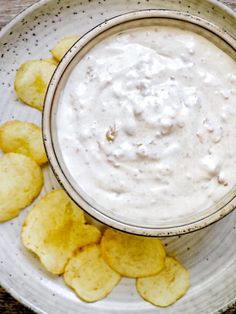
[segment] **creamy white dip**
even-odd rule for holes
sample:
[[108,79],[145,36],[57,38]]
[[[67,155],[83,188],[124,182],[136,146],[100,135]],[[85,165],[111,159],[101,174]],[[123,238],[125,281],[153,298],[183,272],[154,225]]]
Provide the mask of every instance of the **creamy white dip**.
[[232,59],[208,40],[194,33],[171,27],[159,26],[130,30],[106,39],[91,50],[76,67],[70,76],[60,100],[57,119],[59,144],[64,161],[74,179],[82,189],[100,205],[122,216],[131,217],[146,217],[158,219],[169,219],[204,209],[212,205],[229,191],[236,184],[236,64]]

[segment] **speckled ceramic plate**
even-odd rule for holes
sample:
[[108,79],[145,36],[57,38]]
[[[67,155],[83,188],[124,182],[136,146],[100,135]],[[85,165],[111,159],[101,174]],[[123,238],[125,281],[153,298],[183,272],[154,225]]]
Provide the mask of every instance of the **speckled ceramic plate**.
[[[80,301],[70,289],[66,287],[60,277],[49,275],[40,265],[37,259],[23,248],[20,241],[20,231],[22,223],[27,213],[27,208],[18,218],[0,225],[0,279],[1,285],[20,301],[39,313],[63,314],[78,313],[84,314],[147,313],[183,313],[200,314],[215,313],[223,311],[232,305],[236,298],[236,211],[217,223],[198,232],[164,240],[168,253],[174,255],[190,270],[191,278],[191,288],[185,296],[174,305],[166,309],[159,309],[142,300],[136,292],[133,280],[123,279],[120,283],[106,299],[97,303],[89,304]],[[60,37],[77,33],[81,35],[102,21],[118,14],[138,9],[155,8],[169,8],[189,12],[210,20],[236,37],[236,18],[233,12],[216,1],[196,0],[177,1],[169,0],[103,0],[99,1],[85,0],[44,0],[31,7],[11,22],[0,34],[0,123],[14,118],[41,123],[41,113],[29,107],[22,105],[16,100],[13,89],[13,82],[16,69],[24,60],[50,56],[49,50]],[[47,166],[44,170],[45,180],[45,186],[41,196],[58,185],[50,169]]]

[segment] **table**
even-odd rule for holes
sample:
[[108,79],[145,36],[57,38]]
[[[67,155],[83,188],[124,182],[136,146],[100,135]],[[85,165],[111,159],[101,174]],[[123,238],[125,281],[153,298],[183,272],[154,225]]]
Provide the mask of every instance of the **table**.
[[[37,0],[0,0],[0,29],[11,20],[14,16],[33,3],[37,2]],[[32,314],[32,312],[15,300],[7,293],[0,286],[0,314]],[[236,0],[226,0],[222,2],[224,2],[236,11]],[[229,310],[224,314],[236,314],[236,304],[235,307]]]

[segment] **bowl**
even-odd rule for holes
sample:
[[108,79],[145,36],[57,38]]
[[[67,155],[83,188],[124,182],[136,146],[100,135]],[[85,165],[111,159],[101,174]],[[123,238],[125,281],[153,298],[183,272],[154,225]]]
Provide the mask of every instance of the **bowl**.
[[57,112],[60,98],[63,92],[64,87],[70,75],[74,68],[86,54],[90,49],[109,36],[131,28],[158,25],[166,25],[179,27],[190,30],[202,35],[218,46],[236,61],[236,41],[233,34],[210,20],[185,12],[163,9],[154,9],[152,10],[144,10],[126,13],[115,17],[102,23],[91,30],[78,40],[65,56],[55,72],[50,83],[45,100],[43,115],[43,135],[45,147],[49,162],[58,180],[70,197],[90,216],[97,221],[114,228],[127,232],[139,235],[152,236],[170,236],[182,234],[194,231],[207,226],[219,220],[231,212],[236,206],[236,186],[213,206],[199,211],[193,211],[188,215],[165,220],[133,217],[128,217],[112,211],[107,208],[103,208],[93,199],[92,190],[90,195],[86,194],[73,177],[66,166],[61,152],[57,134],[57,130],[60,126],[57,123]]

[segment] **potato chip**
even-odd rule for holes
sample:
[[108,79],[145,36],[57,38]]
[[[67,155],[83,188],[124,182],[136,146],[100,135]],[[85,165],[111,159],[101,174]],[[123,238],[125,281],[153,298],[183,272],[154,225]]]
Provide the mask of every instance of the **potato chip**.
[[104,234],[102,238],[101,245],[103,257],[110,266],[112,268],[123,276],[135,278],[140,277],[148,276],[159,273],[164,266],[165,255],[165,251],[162,244],[160,240],[156,238],[145,237],[132,235],[114,230],[110,229],[107,229]]
[[37,197],[41,190],[43,183],[43,177],[41,169],[37,163],[29,157],[20,154],[10,153],[3,155],[0,159],[0,221],[6,221],[11,219],[15,217],[19,214],[20,210],[27,206]]
[[91,243],[97,243],[100,239],[100,231],[94,226],[85,224],[85,220],[83,212],[67,195],[63,190],[56,190],[49,193],[35,205],[28,215],[24,223],[22,230],[22,240],[24,245],[30,250],[37,254],[45,268],[50,272],[56,274],[62,274],[64,271],[65,265],[76,249]]
[[154,276],[142,278],[137,279],[136,284],[137,290],[141,296],[146,300],[157,306],[166,307],[174,303],[185,294],[189,287],[189,272],[176,260],[168,256],[165,261],[165,266],[161,272]]
[[51,51],[52,55],[59,61],[61,61],[64,56],[67,52],[75,43],[79,38],[79,36],[75,36],[75,35],[73,36],[69,36],[65,37],[59,41],[56,45]]
[[44,61],[48,62],[57,66],[59,63],[57,59],[53,58],[49,58],[45,59],[41,59]]
[[22,154],[30,157],[34,160],[40,165],[41,165],[47,162],[47,159],[43,144],[41,128],[39,128],[36,124],[15,120],[4,123],[0,128],[0,148],[6,153],[13,152]]
[[48,85],[53,74],[57,66],[44,60],[31,60],[21,65],[18,71],[17,71],[14,85],[15,87],[15,91],[19,99],[28,105],[40,110],[42,110],[45,96]]
[[110,268],[103,258],[102,258],[100,246],[98,245],[90,245],[85,247],[78,251],[74,257],[72,257],[66,267],[64,275],[64,279],[68,286],[72,288],[81,299],[87,302],[94,302],[102,299],[107,296],[118,283],[120,280],[120,275]]

